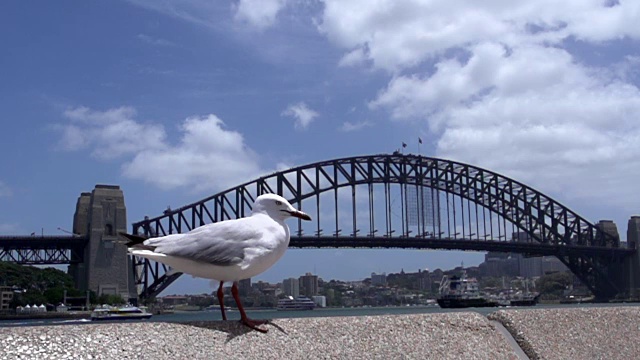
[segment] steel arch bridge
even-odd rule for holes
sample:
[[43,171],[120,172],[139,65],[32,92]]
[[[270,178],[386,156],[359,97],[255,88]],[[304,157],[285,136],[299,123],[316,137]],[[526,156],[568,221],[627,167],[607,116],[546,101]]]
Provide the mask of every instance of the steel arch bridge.
[[[467,164],[435,158],[397,153],[335,159],[301,166],[267,175],[175,210],[166,210],[163,215],[133,223],[133,232],[151,237],[184,232],[205,224],[249,215],[254,199],[262,193],[277,193],[288,199],[293,205],[312,215],[313,221],[292,225],[290,248],[400,248],[466,250],[515,252],[536,256],[555,255],[600,299],[610,299],[622,291],[616,283],[612,269],[626,257],[635,253],[635,249],[621,248],[618,237],[606,232],[555,200],[524,184],[491,171]],[[135,258],[133,267],[141,299],[155,297],[182,274],[178,273],[169,274],[167,266],[142,258]]]

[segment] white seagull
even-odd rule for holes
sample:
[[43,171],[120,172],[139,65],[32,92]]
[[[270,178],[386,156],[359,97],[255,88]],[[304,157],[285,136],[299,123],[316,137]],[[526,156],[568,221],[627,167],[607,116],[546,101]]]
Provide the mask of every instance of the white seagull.
[[183,272],[194,276],[221,281],[217,293],[223,320],[227,320],[223,304],[223,283],[232,281],[232,293],[241,315],[241,322],[250,328],[263,332],[267,331],[256,326],[268,322],[264,320],[252,320],[247,317],[239,298],[237,285],[239,280],[253,277],[265,271],[278,261],[287,249],[290,239],[290,231],[284,220],[290,217],[296,217],[305,220],[311,220],[310,216],[296,209],[283,197],[273,194],[263,194],[256,199],[249,217],[212,223],[194,229],[187,233],[170,235],[148,239],[135,235],[120,233],[128,239],[129,254],[138,256],[169,265],[173,272]]

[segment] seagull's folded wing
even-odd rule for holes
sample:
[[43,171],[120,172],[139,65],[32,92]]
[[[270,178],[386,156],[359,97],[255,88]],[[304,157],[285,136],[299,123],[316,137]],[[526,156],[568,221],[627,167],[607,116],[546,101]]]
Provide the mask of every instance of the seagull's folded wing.
[[244,260],[245,250],[262,237],[263,233],[251,226],[244,226],[240,220],[235,220],[211,224],[197,228],[188,233],[148,239],[144,244],[155,247],[154,252],[172,256],[187,258],[221,266],[226,266],[238,264]]

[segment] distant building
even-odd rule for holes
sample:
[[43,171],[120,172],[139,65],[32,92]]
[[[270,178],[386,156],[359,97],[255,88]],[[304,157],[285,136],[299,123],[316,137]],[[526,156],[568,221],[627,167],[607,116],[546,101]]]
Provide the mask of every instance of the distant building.
[[387,283],[387,278],[386,273],[378,274],[377,275],[374,271],[372,274],[371,272],[371,284],[375,286],[378,285],[385,286]]
[[284,279],[282,283],[282,290],[285,295],[296,297],[300,295],[300,291],[299,280],[295,278],[287,278],[289,279]]
[[541,266],[542,264],[542,273],[545,274],[549,273],[569,271],[565,264],[560,261],[557,257],[553,256],[546,256],[542,258]]
[[501,252],[488,252],[485,256],[485,261],[480,266],[481,273],[485,276],[497,277],[504,276],[519,276],[519,261],[518,254],[505,253]]
[[13,300],[14,292],[13,288],[6,286],[0,286],[0,310],[9,310],[11,301]]
[[238,289],[239,293],[241,296],[245,296],[249,294],[251,289],[251,278],[247,278],[249,279],[244,279],[239,281],[238,284]]
[[[542,257],[538,256],[534,257],[526,257],[521,254],[516,254],[518,261],[518,275],[525,278],[529,278],[538,277],[543,275],[542,266]],[[532,243],[533,239],[525,232],[517,232],[512,234],[513,238],[512,237],[513,241],[527,243]]]
[[538,277],[543,275],[543,271],[542,266],[543,262],[543,258],[539,256],[535,257],[526,257],[519,254],[519,276],[523,277],[528,278]]
[[166,306],[172,306],[181,304],[185,304],[189,301],[187,296],[179,295],[167,295],[169,296],[160,297],[159,299],[162,304]]
[[326,297],[324,296],[315,295],[317,296],[313,296],[312,299],[316,304],[319,307],[326,307]]
[[300,289],[300,293],[306,296],[310,297],[318,294],[318,276],[310,273],[306,273],[305,275],[300,277],[299,280]]
[[432,284],[433,282],[431,278],[430,273],[428,269],[424,269],[423,271],[418,270],[418,282],[417,286],[418,290],[425,291],[431,291],[432,289]]

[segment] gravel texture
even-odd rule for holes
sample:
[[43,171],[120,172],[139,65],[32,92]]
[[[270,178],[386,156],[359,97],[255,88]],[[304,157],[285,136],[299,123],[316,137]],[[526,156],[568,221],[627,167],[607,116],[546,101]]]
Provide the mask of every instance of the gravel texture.
[[341,317],[278,319],[265,327],[269,329],[267,335],[252,331],[235,321],[197,322],[187,324],[146,322],[0,328],[0,359],[243,359],[459,359],[517,359],[517,356],[505,338],[485,316],[471,312],[454,313],[358,317]]
[[640,307],[599,307],[593,308],[503,310],[492,313],[487,318],[500,322],[505,326],[528,356],[533,359],[640,359]]

